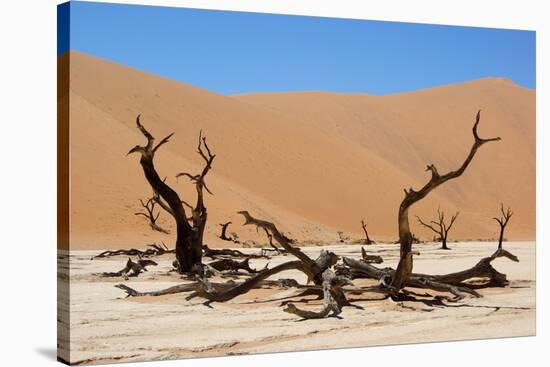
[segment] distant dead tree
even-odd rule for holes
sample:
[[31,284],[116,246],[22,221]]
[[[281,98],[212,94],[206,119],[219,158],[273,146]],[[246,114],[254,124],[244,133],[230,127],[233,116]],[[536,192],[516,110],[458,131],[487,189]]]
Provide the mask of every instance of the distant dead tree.
[[495,217],[493,219],[499,223],[500,227],[500,233],[499,238],[498,249],[502,249],[502,245],[504,238],[504,234],[505,228],[513,214],[510,207],[508,207],[505,212],[505,210],[503,204],[501,203],[500,207],[501,215],[499,218]]
[[154,211],[156,203],[154,197],[149,199],[145,202],[141,199],[139,200],[141,205],[146,211],[135,212],[134,215],[139,216],[143,216],[149,220],[149,224],[152,230],[167,234],[171,233],[169,231],[162,228],[156,223],[160,215],[160,211],[155,214]]
[[473,159],[478,149],[486,143],[501,140],[500,137],[485,139],[479,137],[478,132],[478,127],[480,119],[480,111],[478,111],[472,130],[474,141],[469,153],[465,160],[457,170],[451,171],[445,174],[440,174],[434,164],[427,165],[426,171],[431,172],[431,178],[422,188],[416,191],[411,188],[405,190],[405,196],[400,205],[398,213],[398,217],[400,249],[400,259],[396,270],[391,282],[391,287],[396,291],[401,290],[407,282],[413,270],[413,259],[412,246],[413,240],[409,225],[408,213],[409,209],[412,205],[426,197],[430,192],[447,181],[454,179],[462,175]]
[[367,230],[367,226],[363,218],[361,221],[361,225],[365,235],[365,241],[364,241],[366,245],[370,245],[374,243],[370,238]]
[[221,226],[221,233],[219,237],[221,239],[225,241],[227,241],[239,244],[240,242],[236,236],[231,237],[227,236],[227,230],[228,226],[233,222],[230,221],[225,223],[220,223],[219,226]]
[[419,223],[423,226],[429,229],[438,235],[438,240],[440,240],[442,245],[441,249],[449,250],[447,244],[448,234],[452,227],[460,212],[457,212],[452,216],[448,225],[445,221],[445,213],[438,208],[437,210],[438,218],[436,221],[433,220],[428,223],[424,222],[420,217],[416,216]]
[[339,238],[339,242],[344,243],[349,240],[349,237],[342,231],[337,231],[338,236]]
[[[181,199],[175,190],[170,187],[159,176],[154,165],[155,154],[160,147],[168,142],[174,133],[168,135],[155,145],[155,139],[140,122],[140,114],[136,119],[137,127],[147,140],[146,145],[142,146],[138,145],[131,149],[127,154],[140,153],[140,162],[146,179],[153,190],[155,202],[174,218],[176,225],[176,256],[179,273],[185,273],[194,272],[199,274],[202,270],[202,254],[203,236],[207,218],[207,211],[204,204],[203,189],[212,194],[206,185],[205,178],[212,166],[215,155],[211,151],[204,136],[199,132],[197,152],[206,163],[200,174],[192,175],[185,172],[179,173],[176,177],[186,176],[196,185],[197,199],[194,207]],[[187,216],[184,205],[191,209],[191,217]]]

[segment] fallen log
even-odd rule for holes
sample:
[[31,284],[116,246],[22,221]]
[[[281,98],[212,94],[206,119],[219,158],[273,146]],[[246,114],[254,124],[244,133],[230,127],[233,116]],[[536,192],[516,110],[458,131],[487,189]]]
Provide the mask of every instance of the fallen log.
[[159,264],[151,260],[140,259],[136,262],[132,261],[129,257],[128,260],[124,268],[119,271],[115,272],[105,272],[101,274],[104,277],[117,277],[121,276],[126,278],[131,277],[136,277],[142,272],[147,271],[146,266],[155,266]]
[[[476,297],[481,297],[481,295],[473,289],[492,287],[505,287],[508,283],[505,274],[498,272],[490,263],[498,257],[505,257],[516,262],[520,262],[516,256],[505,250],[501,249],[497,249],[497,251],[491,255],[480,260],[477,264],[470,268],[462,271],[440,275],[432,275],[416,273],[412,273],[405,284],[406,287],[421,288],[450,292],[455,296],[455,300],[462,299],[465,293],[472,295]],[[353,278],[367,278],[379,280],[381,285],[385,287],[390,287],[396,270],[392,268],[378,268],[368,263],[344,256],[343,261],[348,269],[339,269],[339,273],[346,273]],[[485,279],[484,283],[473,284],[467,282],[476,279]]]
[[347,285],[353,285],[349,279],[343,276],[337,276],[332,270],[328,269],[322,273],[323,282],[322,287],[324,296],[323,307],[320,311],[311,311],[299,309],[292,303],[288,303],[284,311],[288,313],[294,314],[304,319],[318,319],[328,317],[326,316],[336,317],[341,313],[342,307],[349,304],[342,290],[342,286]]

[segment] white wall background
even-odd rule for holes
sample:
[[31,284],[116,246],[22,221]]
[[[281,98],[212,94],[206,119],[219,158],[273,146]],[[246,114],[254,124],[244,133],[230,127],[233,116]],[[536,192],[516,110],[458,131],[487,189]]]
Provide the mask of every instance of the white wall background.
[[[56,0],[5,0],[0,2],[0,269],[0,331],[1,339],[0,366],[46,366],[55,364],[56,332],[56,177],[56,4]],[[527,0],[508,1],[504,0],[462,1],[414,0],[387,1],[345,0],[224,0],[159,0],[129,1],[120,0],[117,2],[264,12],[464,25],[529,29],[537,31],[537,246],[537,337],[385,347],[274,354],[152,363],[148,366],[206,366],[214,363],[221,366],[253,366],[310,365],[323,366],[347,364],[390,366],[407,363],[407,367],[432,365],[460,366],[471,365],[521,366],[527,364],[542,365],[546,355],[542,346],[550,346],[548,272],[544,268],[544,259],[548,260],[550,241],[548,225],[550,218],[548,161],[549,157],[549,128],[544,122],[548,114],[548,76],[549,28],[545,1]]]

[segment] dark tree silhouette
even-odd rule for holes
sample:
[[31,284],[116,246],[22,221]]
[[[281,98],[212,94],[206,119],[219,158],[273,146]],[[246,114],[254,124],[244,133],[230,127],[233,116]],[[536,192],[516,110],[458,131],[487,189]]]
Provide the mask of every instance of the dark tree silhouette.
[[[155,154],[160,147],[168,142],[174,133],[168,135],[155,145],[155,139],[140,122],[140,114],[136,119],[137,127],[147,140],[145,147],[138,145],[131,149],[128,154],[137,153],[141,155],[140,162],[147,180],[154,192],[154,200],[167,212],[173,217],[176,223],[176,255],[178,270],[181,274],[192,272],[198,273],[202,272],[202,254],[203,236],[207,218],[207,211],[204,205],[203,189],[211,193],[205,182],[205,177],[211,168],[215,156],[210,150],[206,142],[206,138],[199,134],[197,151],[206,163],[200,174],[194,175],[183,172],[175,177],[188,176],[195,184],[197,195],[196,206],[192,206],[180,198],[176,191],[169,186],[159,176],[154,165]],[[191,217],[187,217],[184,205],[191,209]]]
[[433,220],[428,223],[424,222],[420,217],[416,216],[419,223],[423,226],[429,229],[438,235],[442,245],[441,249],[449,250],[447,244],[448,234],[452,227],[460,212],[456,212],[451,218],[448,224],[445,221],[445,213],[438,208],[437,213],[439,218],[435,221]]
[[509,221],[513,214],[510,207],[508,207],[505,212],[505,210],[503,204],[501,203],[500,209],[501,213],[501,217],[500,218],[494,217],[493,219],[499,223],[500,227],[500,233],[499,238],[498,249],[501,249],[504,238],[504,232],[507,225]]
[[225,241],[227,241],[239,244],[240,242],[237,237],[236,239],[236,234],[232,237],[227,236],[227,229],[230,224],[232,224],[232,222],[231,221],[224,223],[220,223],[219,225],[221,228],[221,233],[219,237],[221,239]]

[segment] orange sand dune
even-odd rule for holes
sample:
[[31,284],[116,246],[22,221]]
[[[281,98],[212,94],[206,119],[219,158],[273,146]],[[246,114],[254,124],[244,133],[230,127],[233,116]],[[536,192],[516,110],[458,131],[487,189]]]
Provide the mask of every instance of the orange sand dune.
[[[397,238],[396,214],[405,187],[417,188],[427,181],[426,163],[435,163],[441,172],[459,167],[466,155],[472,142],[471,127],[476,110],[483,109],[481,136],[501,136],[503,141],[483,146],[471,166],[462,177],[441,187],[413,209],[413,213],[430,219],[439,205],[446,211],[461,210],[451,237],[463,239],[496,237],[498,228],[492,217],[497,215],[500,201],[513,207],[515,213],[506,236],[515,239],[533,239],[535,235],[535,91],[520,87],[506,80],[492,78],[406,93],[384,96],[312,92],[292,93],[270,93],[224,96],[77,52],[70,52],[71,181],[71,248],[143,247],[147,243],[163,241],[171,247],[175,237],[151,231],[144,218],[133,215],[139,208],[138,199],[151,195],[136,155],[125,157],[129,149],[144,140],[135,127],[135,117],[140,112],[145,125],[157,139],[175,131],[174,138],[157,153],[156,164],[160,174],[189,201],[195,200],[193,186],[185,179],[175,180],[175,174],[182,171],[195,172],[201,168],[201,159],[196,153],[197,136],[201,129],[205,132],[210,146],[217,156],[207,181],[214,195],[206,198],[210,216],[206,231],[206,242],[213,246],[226,246],[218,237],[220,222],[233,221],[230,231],[236,231],[242,240],[263,238],[253,228],[241,227],[242,219],[235,212],[245,209],[260,217],[273,220],[289,235],[300,240],[335,240],[338,229],[353,237],[361,237],[360,219],[365,218],[373,239],[388,240]],[[160,222],[167,229],[175,228],[170,218],[162,212]],[[433,236],[413,223],[413,231],[425,239]]]

